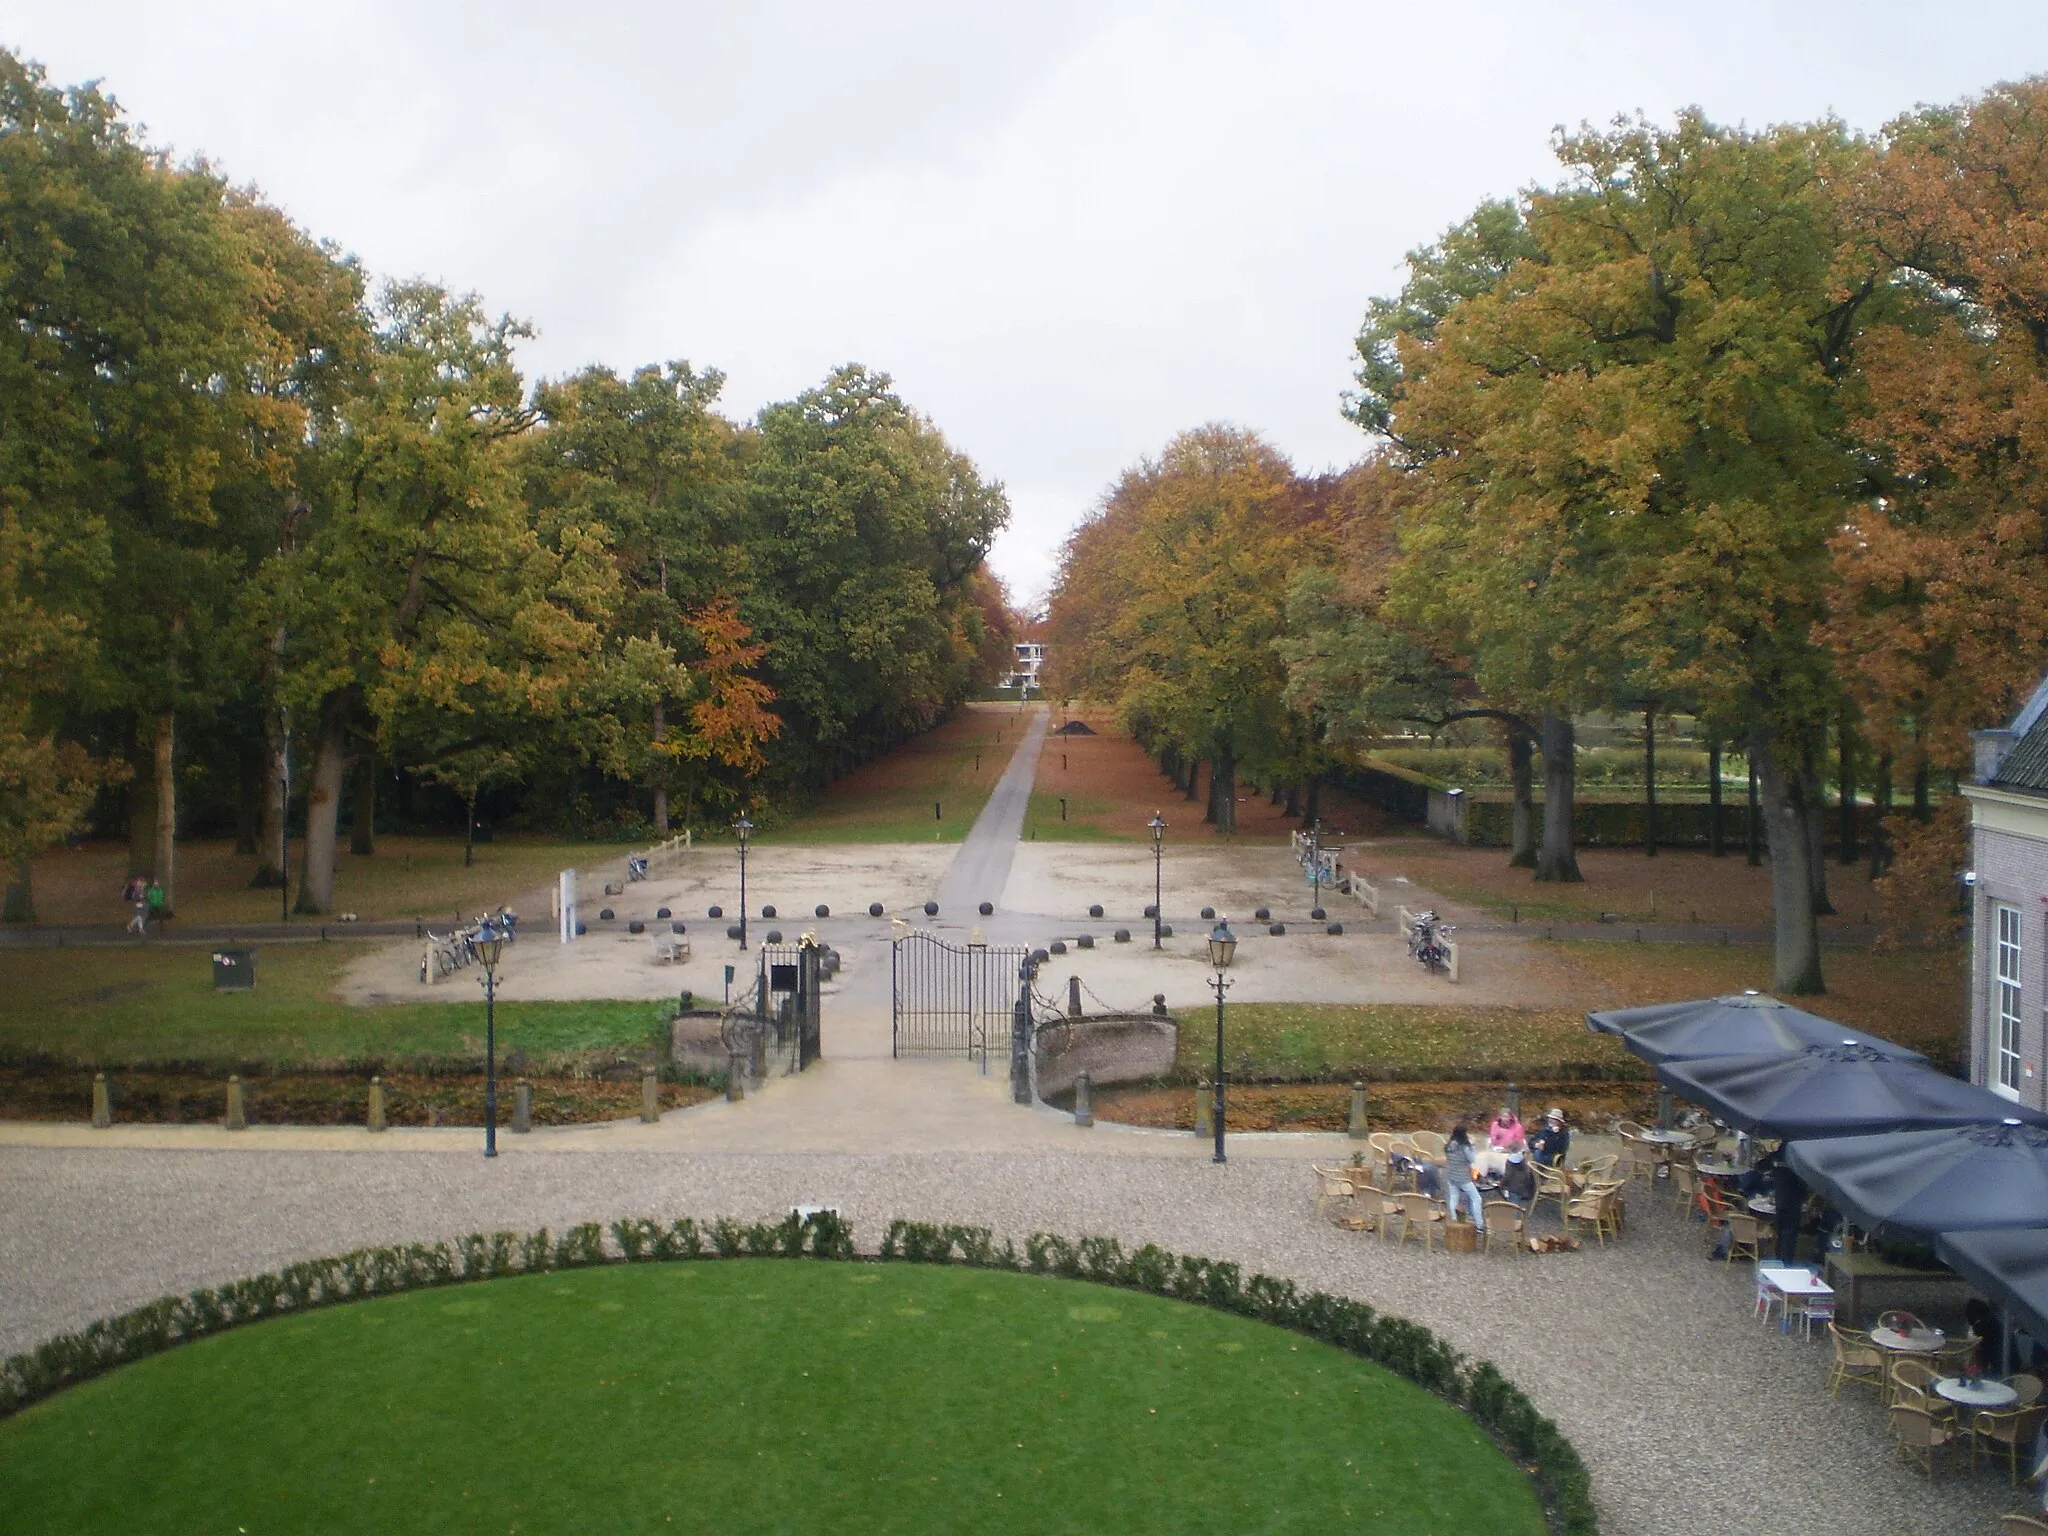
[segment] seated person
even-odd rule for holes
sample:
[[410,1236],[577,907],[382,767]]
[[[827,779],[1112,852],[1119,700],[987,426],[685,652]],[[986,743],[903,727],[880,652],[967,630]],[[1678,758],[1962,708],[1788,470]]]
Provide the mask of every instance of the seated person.
[[1782,1144],[1767,1152],[1748,1170],[1742,1173],[1737,1180],[1737,1187],[1742,1195],[1746,1197],[1770,1193],[1774,1190],[1776,1172],[1783,1162],[1783,1149]]
[[1518,1151],[1506,1154],[1506,1167],[1501,1179],[1501,1191],[1507,1199],[1524,1206],[1528,1205],[1535,1193],[1535,1177],[1532,1169],[1523,1153]]
[[1503,1151],[1510,1151],[1525,1144],[1525,1129],[1511,1107],[1503,1105],[1489,1124],[1487,1133],[1489,1147]]
[[1543,1122],[1528,1142],[1536,1162],[1548,1166],[1561,1166],[1569,1151],[1570,1133],[1566,1127],[1562,1110],[1553,1106],[1547,1113]]

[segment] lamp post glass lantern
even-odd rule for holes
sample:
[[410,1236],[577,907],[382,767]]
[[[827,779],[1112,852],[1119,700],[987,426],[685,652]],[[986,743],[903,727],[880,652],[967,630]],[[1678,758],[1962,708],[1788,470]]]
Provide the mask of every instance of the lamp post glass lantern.
[[743,952],[747,947],[747,920],[748,916],[746,882],[746,863],[750,836],[754,827],[744,811],[733,827],[738,837],[740,882],[739,943]]
[[1212,1118],[1214,1130],[1214,1149],[1212,1161],[1219,1164],[1226,1162],[1225,1141],[1224,994],[1230,984],[1224,974],[1233,961],[1237,942],[1224,919],[1218,921],[1208,940],[1210,962],[1216,973],[1210,984],[1216,995],[1216,1049],[1213,1088]]
[[486,996],[486,1028],[485,1157],[496,1158],[495,1018],[495,971],[501,959],[504,939],[494,925],[486,923],[475,943],[476,954],[484,970],[482,981]]
[[1154,934],[1154,950],[1162,949],[1162,907],[1161,862],[1163,850],[1163,840],[1166,824],[1159,812],[1157,810],[1149,823],[1155,862],[1155,900],[1153,906]]

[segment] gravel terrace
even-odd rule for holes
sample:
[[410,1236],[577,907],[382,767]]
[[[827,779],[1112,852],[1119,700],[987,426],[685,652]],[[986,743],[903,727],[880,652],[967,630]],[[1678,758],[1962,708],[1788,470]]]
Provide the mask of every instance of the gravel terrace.
[[1849,1536],[1992,1529],[1998,1512],[2021,1504],[1993,1472],[1930,1484],[1893,1460],[1878,1407],[1852,1390],[1833,1403],[1822,1390],[1827,1350],[1752,1321],[1750,1269],[1705,1262],[1702,1237],[1638,1182],[1625,1239],[1575,1255],[1432,1256],[1340,1230],[1316,1217],[1306,1164],[1281,1157],[1242,1158],[1221,1169],[1187,1158],[1049,1153],[773,1154],[515,1150],[492,1165],[477,1157],[396,1152],[89,1150],[15,1146],[0,1150],[0,1349],[17,1350],[44,1336],[164,1294],[357,1246],[637,1214],[772,1217],[797,1202],[837,1203],[870,1249],[892,1215],[981,1223],[1018,1238],[1033,1230],[1104,1234],[1232,1260],[1425,1322],[1467,1352],[1492,1358],[1573,1436],[1590,1463],[1608,1536],[1695,1532]]

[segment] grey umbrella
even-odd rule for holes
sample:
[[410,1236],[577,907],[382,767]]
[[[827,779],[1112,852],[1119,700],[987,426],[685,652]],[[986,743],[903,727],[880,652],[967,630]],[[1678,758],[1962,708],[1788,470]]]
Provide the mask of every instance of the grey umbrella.
[[2048,1117],[2022,1110],[1984,1089],[1937,1072],[1918,1059],[1899,1057],[1854,1040],[1828,1047],[1812,1046],[1797,1052],[1663,1062],[1656,1074],[1676,1095],[1705,1106],[1727,1124],[1750,1133],[1782,1138],[1843,1137],[1877,1132],[1982,1124],[2014,1112],[2035,1123],[2048,1123]]
[[1835,1045],[1852,1038],[1876,1047],[1898,1060],[1925,1060],[1918,1053],[1753,991],[1721,997],[1589,1013],[1586,1018],[1591,1029],[1619,1036],[1627,1050],[1653,1064],[1671,1060],[1798,1051],[1810,1045]]
[[2048,1132],[2039,1123],[2044,1117],[2000,1101],[2008,1115],[1991,1123],[1792,1142],[1786,1151],[1789,1163],[1804,1180],[1865,1228],[1882,1227],[1914,1235],[2048,1225]]
[[2036,1341],[2048,1341],[2048,1230],[2028,1227],[1981,1230],[1943,1234],[1936,1243],[1937,1256],[1988,1298],[1998,1301],[2008,1324],[2002,1331],[2002,1369],[2011,1370],[2011,1324],[2014,1320]]

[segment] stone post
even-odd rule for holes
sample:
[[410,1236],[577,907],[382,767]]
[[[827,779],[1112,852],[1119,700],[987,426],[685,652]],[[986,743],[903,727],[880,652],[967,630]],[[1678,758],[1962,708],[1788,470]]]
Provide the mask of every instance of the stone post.
[[1369,1134],[1367,1116],[1367,1089],[1364,1081],[1354,1081],[1351,1087],[1351,1098],[1348,1131],[1351,1140],[1365,1140]]
[[1067,1011],[1069,1017],[1078,1018],[1082,1017],[1081,983],[1078,975],[1069,975]]
[[227,1083],[226,1128],[231,1131],[245,1130],[247,1126],[243,1083],[239,1075],[231,1075]]
[[367,1127],[370,1132],[382,1132],[388,1130],[388,1114],[385,1089],[380,1076],[373,1076],[370,1080],[368,1092]]
[[735,1050],[728,1050],[728,1078],[726,1094],[728,1102],[741,1102],[746,1098],[745,1083],[745,1057],[742,1052]]
[[643,1123],[656,1123],[660,1117],[658,1077],[656,1068],[649,1066],[643,1069],[642,1084],[642,1098],[640,1118]]
[[1083,1128],[1090,1128],[1094,1123],[1091,1096],[1091,1081],[1088,1073],[1084,1072],[1077,1077],[1075,1085],[1074,1120],[1076,1125]]
[[104,1071],[94,1074],[92,1089],[92,1102],[91,1125],[97,1129],[105,1129],[111,1127],[111,1108],[108,1081]]
[[1195,1135],[1202,1140],[1213,1137],[1213,1097],[1208,1082],[1204,1080],[1197,1083],[1195,1091]]
[[516,1080],[512,1128],[513,1133],[530,1133],[532,1126],[532,1085],[529,1080],[523,1078]]

